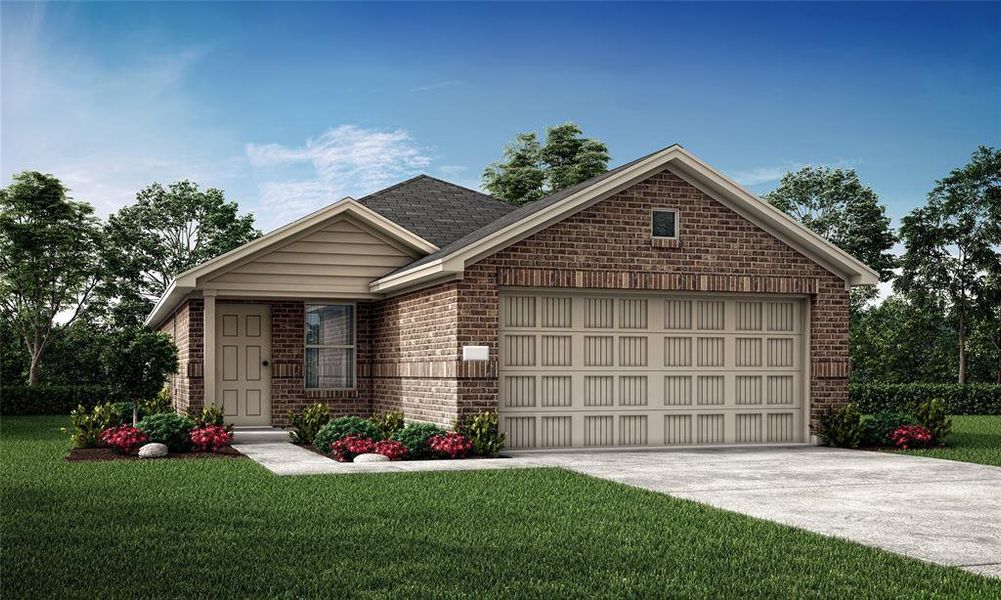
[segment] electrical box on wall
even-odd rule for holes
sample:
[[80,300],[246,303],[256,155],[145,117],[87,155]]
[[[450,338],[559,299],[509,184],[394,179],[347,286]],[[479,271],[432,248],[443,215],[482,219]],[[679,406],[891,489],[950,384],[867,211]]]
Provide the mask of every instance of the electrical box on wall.
[[489,348],[486,346],[463,346],[463,361],[485,361],[489,360]]

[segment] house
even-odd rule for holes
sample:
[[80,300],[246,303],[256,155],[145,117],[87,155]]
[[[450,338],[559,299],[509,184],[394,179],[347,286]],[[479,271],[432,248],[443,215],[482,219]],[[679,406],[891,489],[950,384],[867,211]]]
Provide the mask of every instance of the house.
[[177,276],[146,321],[171,335],[180,350],[181,369],[170,384],[178,410],[216,402],[236,425],[286,426],[288,412],[322,401],[336,414],[361,414],[402,408],[408,418],[448,425],[458,414],[497,409],[510,448],[597,447],[807,442],[821,410],[847,401],[849,288],[878,282],[874,271],[748,192],[677,144],[519,208],[481,193],[422,175],[358,200],[346,198]]

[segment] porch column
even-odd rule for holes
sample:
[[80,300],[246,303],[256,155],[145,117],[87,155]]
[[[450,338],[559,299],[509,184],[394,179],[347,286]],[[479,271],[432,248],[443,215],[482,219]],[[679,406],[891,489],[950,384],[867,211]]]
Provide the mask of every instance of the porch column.
[[204,338],[203,342],[204,362],[204,372],[203,376],[204,388],[204,406],[215,404],[216,376],[216,292],[207,290],[204,293],[204,321],[203,326]]

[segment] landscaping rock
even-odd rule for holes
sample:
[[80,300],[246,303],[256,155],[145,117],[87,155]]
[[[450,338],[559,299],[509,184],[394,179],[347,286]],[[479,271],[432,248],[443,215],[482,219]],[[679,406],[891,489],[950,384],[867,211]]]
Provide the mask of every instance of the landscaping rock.
[[168,449],[166,445],[161,443],[150,443],[143,445],[139,450],[137,455],[141,458],[158,458],[167,456],[168,452]]
[[369,453],[359,454],[354,458],[354,462],[358,463],[377,462],[388,462],[389,458],[381,454]]

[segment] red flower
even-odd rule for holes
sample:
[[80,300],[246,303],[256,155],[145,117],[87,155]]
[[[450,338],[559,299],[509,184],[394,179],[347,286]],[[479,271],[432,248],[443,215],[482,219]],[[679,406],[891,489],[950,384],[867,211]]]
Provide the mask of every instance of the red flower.
[[399,460],[406,456],[408,452],[408,450],[404,444],[398,441],[392,440],[382,440],[375,444],[374,452],[386,456],[391,460]]
[[927,448],[931,446],[933,442],[933,435],[931,431],[924,427],[919,425],[902,425],[892,432],[889,437],[895,447],[902,449],[919,448]]
[[376,444],[371,438],[355,434],[352,434],[339,439],[331,444],[331,449],[333,457],[340,462],[350,462],[356,455],[375,452]]
[[200,451],[208,451],[215,452],[230,445],[232,439],[231,435],[224,426],[218,425],[209,425],[204,427],[193,430],[190,435],[190,439],[194,447]]
[[472,450],[472,443],[467,440],[464,436],[456,432],[449,432],[449,433],[432,436],[429,440],[429,446],[434,454],[453,459],[467,456]]
[[140,430],[130,425],[124,425],[107,429],[100,434],[100,440],[117,451],[126,454],[130,453],[143,444],[148,441],[148,436]]

